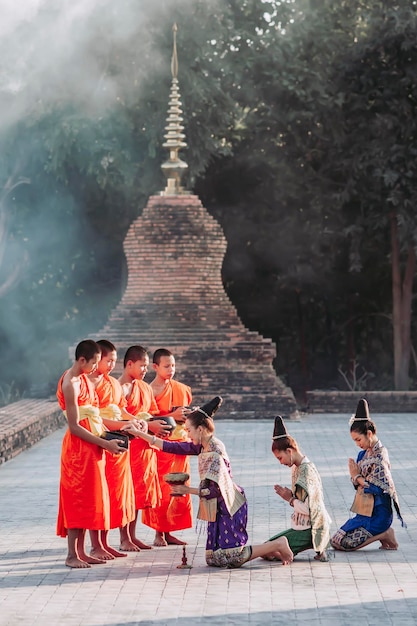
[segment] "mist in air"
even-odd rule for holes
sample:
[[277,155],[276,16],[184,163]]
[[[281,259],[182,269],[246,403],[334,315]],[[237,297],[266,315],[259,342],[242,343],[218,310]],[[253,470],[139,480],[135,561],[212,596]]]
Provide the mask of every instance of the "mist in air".
[[[146,24],[153,24],[158,15],[158,2],[123,0],[117,3],[104,0],[27,0],[23,3],[15,3],[10,0],[2,0],[2,20],[0,26],[1,73],[0,77],[1,105],[0,123],[2,127],[15,122],[45,104],[71,102],[92,109],[110,106],[120,95],[119,90],[123,87],[124,92],[130,78],[133,92],[138,89],[138,80],[155,67],[126,66],[122,74],[112,74],[106,64],[111,62],[111,56],[117,48],[130,40],[137,51],[136,58],[140,59],[141,53],[149,44],[147,37],[149,30]],[[159,58],[153,48],[153,64],[158,64]],[[164,3],[159,3],[161,9]]]
[[[101,327],[111,306],[119,300],[123,291],[123,268],[114,263],[115,251],[124,242],[112,240],[112,220],[123,220],[124,232],[142,207],[130,205],[128,214],[120,215],[115,197],[111,217],[93,223],[89,217],[89,204],[100,202],[100,198],[91,198],[71,171],[58,172],[55,178],[48,175],[64,151],[79,150],[71,158],[76,161],[87,181],[93,164],[83,161],[83,146],[90,148],[106,122],[107,127],[120,117],[126,126],[124,109],[139,99],[143,83],[165,75],[169,89],[172,40],[168,21],[190,10],[194,0],[26,0],[20,3],[10,0],[0,0],[1,13],[0,28],[0,241],[0,341],[2,348],[0,371],[0,394],[6,396],[19,386],[36,392],[45,390],[54,371],[59,375],[69,362],[68,347]],[[138,160],[147,158],[148,146],[128,146]],[[134,175],[129,173],[121,186],[131,184]],[[155,133],[162,143],[164,130],[162,125]],[[120,142],[131,141],[126,131]],[[105,177],[107,164],[99,161]],[[109,146],[121,152],[127,146]],[[87,301],[87,313],[79,314]],[[168,103],[167,88],[164,115]],[[74,295],[68,300],[68,291]]]

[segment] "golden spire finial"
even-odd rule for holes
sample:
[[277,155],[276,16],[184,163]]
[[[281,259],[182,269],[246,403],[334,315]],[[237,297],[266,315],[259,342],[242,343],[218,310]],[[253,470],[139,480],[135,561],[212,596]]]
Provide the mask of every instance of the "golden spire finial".
[[175,22],[172,29],[173,33],[173,51],[171,63],[171,67],[172,77],[174,78],[178,78],[178,60],[176,42],[176,34],[178,30],[176,23]]
[[169,149],[170,156],[168,160],[163,163],[161,167],[167,179],[167,185],[164,191],[160,192],[163,195],[177,195],[187,193],[181,186],[181,179],[183,171],[187,169],[188,165],[178,157],[178,153],[180,149],[188,145],[184,142],[185,136],[183,133],[184,128],[180,123],[184,120],[181,116],[182,112],[178,83],[178,62],[176,42],[177,25],[173,24],[173,52],[171,61],[172,83],[170,93],[169,105],[166,130],[168,132],[163,137],[167,140],[162,146]]

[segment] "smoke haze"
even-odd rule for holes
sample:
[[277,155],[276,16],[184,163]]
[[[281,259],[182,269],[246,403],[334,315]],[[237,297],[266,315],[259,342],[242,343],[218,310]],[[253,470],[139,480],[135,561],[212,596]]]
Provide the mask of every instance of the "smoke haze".
[[[68,360],[68,346],[101,326],[100,320],[93,329],[94,309],[90,315],[90,326],[80,318],[77,327],[73,319],[79,308],[77,300],[66,302],[65,288],[80,280],[80,291],[101,281],[107,281],[100,300],[100,313],[106,303],[119,300],[121,293],[121,268],[106,267],[109,244],[108,233],[92,229],[87,217],[89,199],[79,194],[76,198],[68,181],[58,179],[50,188],[46,173],[49,166],[44,153],[45,129],[36,124],[43,119],[52,125],[54,112],[58,110],[56,133],[62,136],[66,131],[61,111],[69,110],[71,115],[88,116],[99,126],[102,116],[110,116],[138,99],[143,81],[157,76],[162,71],[169,79],[171,39],[167,41],[164,34],[181,13],[189,11],[194,0],[36,0],[0,0],[0,143],[6,138],[12,146],[14,128],[25,128],[16,135],[21,142],[10,158],[4,151],[0,158],[0,182],[3,193],[0,199],[0,298],[0,336],[3,363],[0,367],[0,390],[11,381],[18,380],[33,386],[33,362],[26,363],[25,352],[33,345],[38,353],[35,376],[47,378],[57,360],[57,376],[62,364]],[[93,239],[98,248],[93,262],[101,261],[103,268],[90,273],[92,258],[89,251]],[[16,267],[20,269],[19,276],[5,296],[1,291]],[[27,167],[34,161],[39,161],[40,169],[28,180]],[[64,268],[57,277],[58,253]],[[48,304],[45,312],[39,309],[39,300]],[[94,136],[85,136],[84,142],[94,141]],[[86,242],[80,257],[80,242]],[[162,142],[163,127],[157,130]],[[166,48],[160,51],[161,41]]]
[[[123,2],[116,3],[103,0],[26,0],[21,5],[10,0],[2,0],[2,23],[0,27],[0,56],[1,60],[0,91],[2,103],[0,119],[1,127],[13,123],[21,117],[47,103],[67,101],[92,106],[109,106],[117,97],[119,76],[110,77],[106,69],[107,58],[112,49],[132,38],[150,16],[151,3]],[[139,46],[145,42],[145,31],[142,36],[136,38],[136,50],[139,55]],[[125,72],[132,75],[139,72],[139,68],[126,67]],[[137,74],[131,85],[137,86]]]

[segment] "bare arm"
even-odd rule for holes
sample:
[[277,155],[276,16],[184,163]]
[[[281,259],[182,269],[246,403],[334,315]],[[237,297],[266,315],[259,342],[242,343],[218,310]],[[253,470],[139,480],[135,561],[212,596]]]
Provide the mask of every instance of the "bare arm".
[[181,494],[181,495],[185,494],[200,495],[199,488],[196,488],[185,485],[171,485],[171,487],[172,493],[177,494]]
[[168,414],[168,415],[173,417],[177,423],[184,423],[187,417],[187,416],[191,411],[192,410],[187,407],[181,406],[177,406],[175,410]]
[[163,440],[153,435],[143,432],[136,427],[133,423],[128,423],[121,428],[121,430],[128,432],[135,436],[140,438],[147,442],[150,445],[161,450],[163,449]]
[[119,430],[125,425],[129,422],[132,422],[137,428],[141,429],[145,432],[147,432],[147,425],[146,421],[141,419],[139,420],[135,418],[126,412],[127,413],[122,416],[126,418],[122,420],[113,419],[102,417],[103,423],[107,429],[111,431],[115,430]]
[[71,434],[75,435],[89,443],[97,445],[107,450],[112,453],[117,454],[125,451],[126,450],[119,445],[117,440],[108,441],[97,436],[78,424],[79,416],[78,399],[79,391],[79,383],[70,379],[68,380],[64,380],[62,388],[65,401],[66,410],[68,425]]
[[121,411],[123,419],[123,421],[127,421],[125,420],[132,421],[136,424],[137,427],[144,432],[148,432],[148,427],[147,423],[145,419],[139,419],[134,416],[128,412],[125,408],[122,408]]

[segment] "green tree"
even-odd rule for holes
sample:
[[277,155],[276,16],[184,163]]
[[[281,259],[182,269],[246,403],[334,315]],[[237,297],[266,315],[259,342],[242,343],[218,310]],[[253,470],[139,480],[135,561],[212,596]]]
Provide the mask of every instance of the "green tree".
[[[411,343],[412,305],[416,263],[417,229],[416,206],[417,196],[415,159],[417,144],[416,90],[414,78],[417,67],[417,56],[414,43],[416,25],[416,6],[408,2],[399,2],[388,8],[382,3],[372,3],[366,14],[366,27],[358,27],[356,40],[351,48],[348,62],[339,65],[335,83],[344,100],[341,108],[344,136],[335,155],[345,173],[345,187],[336,200],[360,239],[371,237],[376,245],[384,245],[385,253],[391,264],[394,379],[396,389],[408,389]],[[352,257],[352,266],[360,267],[360,240]],[[381,260],[379,255],[374,254],[375,259]]]
[[[395,388],[407,388],[410,353],[411,309],[415,263],[414,155],[415,147],[415,54],[413,46],[415,27],[415,6],[404,1],[387,8],[383,2],[317,2],[315,12],[305,12],[306,2],[299,5],[303,10],[286,29],[279,28],[279,12],[269,26],[248,51],[245,68],[249,83],[250,103],[236,92],[244,114],[239,141],[234,147],[233,172],[241,167],[245,174],[245,192],[252,181],[251,202],[256,202],[257,216],[247,210],[247,201],[242,209],[256,223],[268,223],[268,228],[249,229],[248,247],[259,252],[254,265],[278,276],[277,284],[292,283],[296,291],[325,290],[324,298],[331,298],[342,313],[343,302],[347,312],[338,325],[350,326],[347,303],[359,288],[367,290],[362,302],[369,301],[367,317],[385,317],[384,301],[375,287],[375,268],[380,268],[377,286],[386,297],[387,264],[390,258],[392,277],[392,308]],[[358,275],[368,276],[368,284]],[[343,300],[342,289],[348,292]]]

